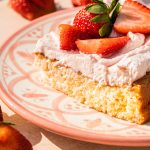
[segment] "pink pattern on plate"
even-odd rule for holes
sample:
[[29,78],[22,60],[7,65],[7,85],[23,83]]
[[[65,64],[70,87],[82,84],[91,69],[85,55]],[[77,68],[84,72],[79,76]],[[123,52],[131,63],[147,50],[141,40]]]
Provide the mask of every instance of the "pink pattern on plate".
[[101,122],[101,120],[99,119],[94,119],[96,120],[91,120],[87,122],[87,127],[92,128],[99,126],[100,126]]

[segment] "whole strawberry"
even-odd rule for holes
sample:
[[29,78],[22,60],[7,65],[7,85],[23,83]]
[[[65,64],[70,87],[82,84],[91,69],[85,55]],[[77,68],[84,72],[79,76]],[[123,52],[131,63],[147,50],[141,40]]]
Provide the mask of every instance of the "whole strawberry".
[[31,143],[18,131],[15,128],[11,127],[11,123],[1,122],[0,123],[0,150],[33,150]]
[[25,18],[29,20],[32,20],[36,18],[49,13],[55,11],[55,9],[54,0],[44,0],[46,1],[38,0],[31,0],[33,1],[29,0],[9,0],[9,3],[12,8],[17,12],[23,16]]
[[0,109],[0,150],[33,150],[31,143],[24,137],[21,133],[11,126],[11,125],[15,125],[13,123],[7,122],[3,122],[3,115],[1,110],[1,106]]
[[109,6],[106,4],[101,0],[93,0],[94,3],[87,5],[86,8],[83,9],[78,12],[75,17],[73,22],[74,26],[78,28],[80,31],[85,32],[91,35],[96,38],[101,37],[108,36],[110,33],[112,29],[113,23],[114,23],[118,13],[119,13],[120,4],[119,4],[118,0],[112,0],[112,2],[110,6]]

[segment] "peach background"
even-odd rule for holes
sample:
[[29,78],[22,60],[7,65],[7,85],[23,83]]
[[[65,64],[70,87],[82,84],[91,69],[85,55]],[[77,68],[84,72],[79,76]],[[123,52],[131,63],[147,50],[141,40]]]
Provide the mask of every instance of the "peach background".
[[[16,128],[29,139],[33,146],[34,150],[149,150],[150,148],[150,147],[140,148],[126,147],[122,147],[108,146],[96,144],[88,143],[70,139],[45,131],[45,130],[38,127],[25,120],[18,115],[14,113],[1,101],[0,100],[1,107],[2,105],[2,110],[4,114],[4,119],[8,121],[14,122],[16,124],[15,128]],[[21,17],[11,9],[9,7],[6,0],[2,2],[0,2],[0,30],[0,46],[4,43],[6,39],[16,31],[25,25],[29,23],[30,22]],[[57,0],[57,3],[63,8],[67,8],[72,7],[72,6],[69,0]]]

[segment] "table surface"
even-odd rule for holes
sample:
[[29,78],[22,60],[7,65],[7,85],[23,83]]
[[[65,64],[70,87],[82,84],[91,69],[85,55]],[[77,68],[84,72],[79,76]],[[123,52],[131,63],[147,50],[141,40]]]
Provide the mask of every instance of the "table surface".
[[[33,147],[34,150],[150,150],[150,147],[143,147],[145,148],[139,147],[119,147],[103,145],[90,143],[75,140],[63,137],[47,131],[32,124],[18,115],[13,112],[1,101],[0,100],[0,105],[1,105],[4,116],[4,120],[9,121],[10,121],[16,124],[15,127],[16,128],[32,143]],[[16,13],[8,6],[7,1],[2,1],[4,2],[0,2],[0,30],[0,46],[7,40],[9,36],[10,36],[16,31],[22,27],[30,23],[30,21],[26,20]],[[62,0],[58,0],[55,2],[60,4],[59,5],[63,8],[67,8],[72,7],[70,0],[60,1]]]

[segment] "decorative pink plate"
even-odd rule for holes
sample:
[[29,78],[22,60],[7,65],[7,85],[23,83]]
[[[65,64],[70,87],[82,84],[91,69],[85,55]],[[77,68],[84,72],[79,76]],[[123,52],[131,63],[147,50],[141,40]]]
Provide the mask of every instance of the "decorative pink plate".
[[45,34],[52,30],[55,30],[57,26],[61,23],[67,23],[71,22],[73,15],[78,11],[78,7],[77,9],[61,11],[41,18],[33,22],[29,25],[19,31],[8,40],[2,47],[0,51],[0,97],[11,109],[24,118],[35,124],[52,132],[75,139],[97,143],[114,145],[133,146],[150,146],[150,123],[143,125],[137,125],[124,121],[110,117],[102,113],[97,112],[77,102],[77,100],[71,98],[66,96],[62,93],[56,91],[52,89],[44,87],[40,84],[40,79],[39,71],[33,67],[33,55],[32,53],[37,40]]

